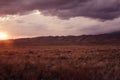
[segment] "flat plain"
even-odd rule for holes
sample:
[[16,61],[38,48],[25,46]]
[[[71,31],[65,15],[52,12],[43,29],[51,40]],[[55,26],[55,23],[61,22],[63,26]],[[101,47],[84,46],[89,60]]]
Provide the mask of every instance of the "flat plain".
[[0,50],[0,80],[120,80],[120,46],[110,45],[81,45],[77,46],[75,45],[72,45],[68,46],[32,46],[12,47],[1,47]]

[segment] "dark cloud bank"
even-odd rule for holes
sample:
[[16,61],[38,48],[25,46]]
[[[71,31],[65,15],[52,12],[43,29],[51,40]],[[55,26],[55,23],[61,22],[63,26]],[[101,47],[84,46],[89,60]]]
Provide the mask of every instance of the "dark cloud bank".
[[73,17],[82,16],[87,17],[100,19],[107,20],[116,18],[120,16],[120,0],[0,0],[0,14],[1,16],[17,14],[25,14],[31,12],[29,11],[37,10],[41,11],[43,14],[48,15],[58,16],[59,17],[65,19]]

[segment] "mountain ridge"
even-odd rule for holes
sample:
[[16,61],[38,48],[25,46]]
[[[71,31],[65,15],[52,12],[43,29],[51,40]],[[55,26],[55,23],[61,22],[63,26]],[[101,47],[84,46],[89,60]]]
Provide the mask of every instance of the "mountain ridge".
[[11,43],[16,46],[32,46],[47,45],[82,45],[97,44],[112,44],[119,45],[120,43],[120,34],[119,36],[117,32],[117,36],[116,34],[105,34],[93,35],[89,35],[73,36],[47,36],[39,37],[29,38],[13,39],[6,41],[2,41],[1,43],[0,41],[0,45],[2,43],[3,45],[3,42],[6,43],[6,42]]

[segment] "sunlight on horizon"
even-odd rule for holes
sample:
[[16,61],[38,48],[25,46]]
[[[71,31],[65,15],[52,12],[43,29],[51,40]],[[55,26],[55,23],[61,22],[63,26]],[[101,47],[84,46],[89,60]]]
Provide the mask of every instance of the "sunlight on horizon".
[[5,40],[9,39],[9,35],[5,32],[0,32],[0,40]]

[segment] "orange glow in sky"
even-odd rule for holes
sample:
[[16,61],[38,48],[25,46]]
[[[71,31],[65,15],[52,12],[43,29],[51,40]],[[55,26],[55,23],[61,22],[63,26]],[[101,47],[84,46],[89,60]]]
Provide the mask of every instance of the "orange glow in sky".
[[9,38],[8,34],[4,32],[0,32],[0,40],[5,40],[9,39]]

